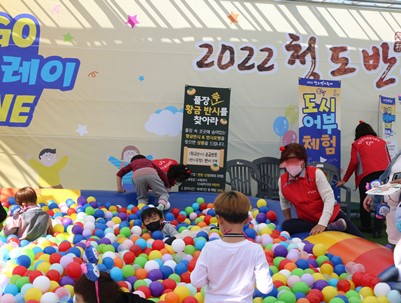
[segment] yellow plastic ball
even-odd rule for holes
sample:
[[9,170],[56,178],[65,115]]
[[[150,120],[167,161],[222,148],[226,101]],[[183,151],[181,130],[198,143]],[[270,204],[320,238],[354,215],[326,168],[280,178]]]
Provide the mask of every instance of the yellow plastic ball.
[[67,289],[70,293],[70,296],[73,297],[74,295],[74,287],[71,285],[67,284],[67,285],[62,286]]
[[315,282],[319,280],[326,280],[323,274],[319,273],[313,273],[312,275],[314,279]]
[[374,296],[374,292],[373,292],[372,288],[365,286],[366,287],[362,287],[359,292],[362,297],[365,298],[366,298],[370,296]]
[[257,207],[260,208],[263,206],[267,206],[267,201],[264,199],[259,199],[256,203]]
[[337,295],[338,295],[338,289],[332,286],[327,286],[322,289],[322,293],[324,297],[324,301],[327,302],[328,302],[334,297]]
[[39,256],[38,260],[42,260],[46,262],[49,262],[50,258],[50,255],[48,254],[43,254]]
[[92,202],[96,202],[96,198],[92,196],[90,196],[86,199],[88,203]]
[[55,224],[53,227],[53,231],[56,232],[60,233],[64,232],[64,226],[61,224]]
[[390,303],[390,302],[386,296],[381,296],[377,298],[379,303]]
[[47,262],[41,262],[37,267],[36,269],[42,272],[42,273],[47,274],[48,270],[49,271],[51,264]]
[[122,219],[118,217],[114,217],[110,220],[116,224],[120,224],[122,220],[120,220]]
[[58,282],[54,281],[51,280],[50,282],[50,286],[49,291],[51,292],[55,291],[53,290],[60,286]]
[[174,292],[178,295],[179,299],[179,302],[181,302],[183,301],[185,297],[189,297],[190,295],[190,289],[183,285],[178,285],[174,290]]
[[204,295],[203,297],[202,293],[198,292],[199,293],[195,293],[193,296],[198,302],[199,303],[204,303]]
[[325,245],[320,243],[316,244],[315,244],[312,250],[313,254],[317,257],[323,255],[325,255],[327,253],[327,249]]
[[362,303],[379,303],[379,301],[377,297],[373,296],[369,296],[367,297],[362,299]]
[[334,270],[332,266],[333,265],[327,264],[329,263],[325,263],[321,265],[320,271],[322,274],[326,274],[330,276],[332,275]]
[[162,259],[162,253],[160,251],[156,250],[152,250],[149,254],[149,260],[160,259]]
[[264,229],[263,227],[260,231],[261,236],[262,235],[264,234],[268,234],[268,235],[272,234],[272,230],[270,228],[266,227]]
[[273,274],[272,279],[272,281],[276,281],[276,280],[280,281],[284,284],[286,285],[287,281],[287,277],[284,274],[280,273],[275,273],[277,274]]
[[210,223],[213,224],[217,224],[218,222],[218,221],[217,217],[213,217],[210,219]]
[[[140,209],[141,209],[147,205],[143,203],[139,203],[137,207]],[[113,211],[111,209],[108,210]]]
[[40,298],[42,297],[42,291],[38,288],[29,288],[26,292],[24,296],[25,301],[34,300],[40,302]]

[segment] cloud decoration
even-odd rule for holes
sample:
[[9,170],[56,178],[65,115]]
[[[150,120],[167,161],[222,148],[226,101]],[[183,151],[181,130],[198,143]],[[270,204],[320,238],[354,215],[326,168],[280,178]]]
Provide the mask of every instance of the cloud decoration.
[[145,124],[145,128],[148,132],[156,134],[160,136],[168,136],[175,137],[181,134],[182,129],[183,115],[183,109],[178,109],[172,106],[169,106],[161,110],[159,109],[152,113]]

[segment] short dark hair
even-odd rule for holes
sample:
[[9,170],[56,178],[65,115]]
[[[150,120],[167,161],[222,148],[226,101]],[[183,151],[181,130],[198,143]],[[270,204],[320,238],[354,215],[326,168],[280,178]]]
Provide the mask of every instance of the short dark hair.
[[43,154],[48,153],[56,154],[56,149],[54,148],[55,149],[48,148],[46,148],[42,150],[39,154],[38,158],[40,159]]
[[248,218],[248,214],[250,206],[250,200],[243,193],[236,191],[227,191],[222,193],[217,196],[214,202],[214,206],[216,214],[224,219],[228,222],[233,223],[242,223]]
[[364,122],[360,122],[357,126],[355,130],[355,141],[364,136],[369,135],[377,137],[377,134],[369,124]]
[[[116,282],[112,279],[108,273],[104,272],[100,272],[100,276],[98,281],[99,285],[98,290],[101,303],[116,303],[118,298],[121,290]],[[90,303],[96,303],[97,301],[95,282],[88,279],[84,273],[74,284],[74,292],[78,294],[83,298],[85,302]]]
[[150,217],[154,214],[158,214],[160,217],[161,220],[163,217],[163,213],[158,208],[154,207],[149,207],[147,208],[141,212],[141,220],[144,221],[146,217],[147,218]]
[[147,158],[143,155],[140,154],[136,155],[132,157],[130,162],[133,162],[134,160],[141,159],[145,159]]
[[175,165],[171,165],[168,170],[167,175],[168,178],[171,179],[178,180],[176,181],[182,182],[188,179],[190,176],[191,171],[190,170],[186,165],[181,164],[177,164]]
[[16,192],[15,197],[16,203],[21,206],[22,206],[22,202],[23,203],[31,204],[32,205],[37,203],[37,195],[35,191],[32,187],[23,187]]
[[289,143],[291,144],[287,144],[283,149],[280,159],[280,163],[282,163],[291,157],[289,156],[293,154],[295,155],[297,159],[304,160],[306,164],[308,158],[305,147],[302,145],[298,143]]

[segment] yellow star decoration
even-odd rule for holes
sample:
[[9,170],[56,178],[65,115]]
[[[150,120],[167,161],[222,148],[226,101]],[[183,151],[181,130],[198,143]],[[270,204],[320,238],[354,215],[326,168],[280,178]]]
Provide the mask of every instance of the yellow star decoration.
[[226,17],[230,20],[230,24],[237,23],[238,23],[238,20],[239,14],[235,14],[235,13],[231,11],[231,14]]

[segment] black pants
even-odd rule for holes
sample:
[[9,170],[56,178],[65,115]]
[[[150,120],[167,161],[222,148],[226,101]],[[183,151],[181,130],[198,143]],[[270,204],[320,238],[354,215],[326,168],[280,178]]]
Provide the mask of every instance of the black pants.
[[[364,177],[361,181],[359,185],[360,205],[360,217],[361,227],[366,230],[371,229],[371,213],[366,211],[363,207],[363,202],[366,196],[367,196],[366,191],[366,184],[369,183],[374,180],[379,179],[380,175],[385,171],[378,171],[370,174]],[[383,225],[383,220],[378,219],[374,216],[373,225],[373,231],[380,233]],[[374,211],[376,210],[371,210]]]
[[[287,220],[282,223],[282,229],[288,232],[292,235],[298,233],[310,232],[311,230],[316,224],[311,222],[296,218],[292,218],[292,219]],[[338,219],[342,218],[346,221],[347,225],[347,229],[344,231],[347,233],[352,234],[359,237],[364,238],[363,234],[359,231],[359,229],[355,226],[351,220],[347,218],[346,214],[342,211],[340,211],[334,221],[338,220]]]

